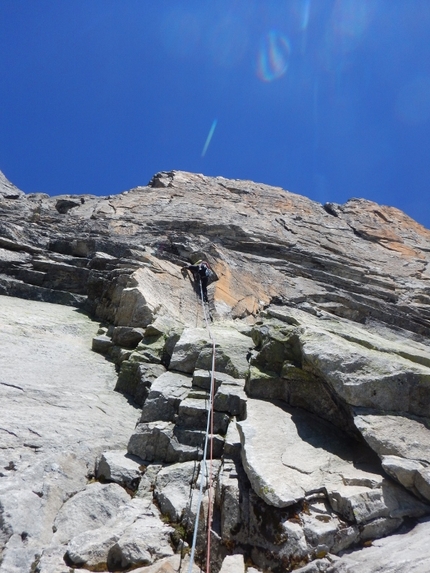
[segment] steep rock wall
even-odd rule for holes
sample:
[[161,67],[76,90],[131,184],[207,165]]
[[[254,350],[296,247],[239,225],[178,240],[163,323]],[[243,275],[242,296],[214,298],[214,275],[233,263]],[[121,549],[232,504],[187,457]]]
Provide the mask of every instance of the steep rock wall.
[[[343,571],[366,561],[366,547],[354,556],[360,547],[420,520],[420,536],[425,534],[430,507],[429,394],[430,389],[429,312],[429,275],[430,232],[397,210],[354,198],[344,205],[322,205],[275,187],[179,172],[159,173],[145,186],[111,197],[25,195],[4,179],[0,180],[0,293],[81,307],[102,323],[91,345],[117,366],[116,388],[141,408],[128,438],[127,450],[90,448],[97,479],[118,485],[116,492],[97,491],[97,483],[79,487],[91,504],[106,495],[116,510],[89,529],[85,504],[76,493],[54,519],[55,535],[50,539],[33,534],[33,571],[48,573],[66,566],[87,570],[140,569],[154,561],[162,566],[185,549],[192,532],[205,428],[212,350],[203,312],[210,314],[216,346],[214,441],[214,496],[210,502],[206,482],[203,513],[214,504],[212,568],[217,571],[221,565],[286,571],[302,566],[304,571]],[[217,278],[209,287],[209,304],[203,309],[191,276],[181,272],[182,265],[205,257]],[[3,520],[3,570],[19,553],[19,544],[29,540]],[[205,560],[204,520],[201,516],[197,558]],[[417,571],[427,571],[429,563],[415,552],[410,557]],[[135,545],[146,531],[154,531],[154,541]],[[381,549],[381,570],[391,571],[388,557]],[[135,492],[133,499],[120,497],[122,490]],[[348,559],[336,557],[346,550],[354,551]]]

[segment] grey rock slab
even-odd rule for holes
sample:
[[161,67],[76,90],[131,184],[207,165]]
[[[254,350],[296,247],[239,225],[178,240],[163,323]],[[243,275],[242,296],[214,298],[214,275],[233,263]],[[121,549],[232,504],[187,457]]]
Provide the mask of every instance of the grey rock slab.
[[359,483],[368,489],[373,487],[382,481],[381,475],[354,467],[353,460],[355,446],[332,427],[316,417],[299,410],[290,410],[268,402],[248,398],[247,407],[248,415],[246,420],[237,423],[241,439],[243,465],[254,490],[267,504],[279,507],[288,506],[305,497],[307,493],[324,489],[330,490],[349,482],[350,486],[345,486],[346,490],[354,484]]
[[430,533],[430,522],[428,518],[420,521],[412,530],[401,532],[379,540],[373,541],[372,546],[356,550],[333,561],[330,566],[326,569],[327,573],[428,573],[430,564],[430,545],[428,541]]
[[[190,428],[182,427],[176,425],[174,429],[174,434],[179,442],[181,444],[194,447],[200,451],[203,451],[206,435],[206,430],[194,430]],[[209,434],[208,438],[212,443],[212,452],[214,458],[221,458],[224,448],[225,442],[223,436],[216,434]]]
[[157,475],[164,465],[160,464],[147,464],[145,472],[139,483],[138,489],[135,494],[135,498],[141,498],[152,502],[153,498],[153,492]]
[[430,465],[430,431],[425,424],[426,419],[421,421],[406,416],[381,413],[373,413],[365,412],[361,413],[357,409],[357,414],[354,418],[355,425],[369,445],[379,456],[392,455],[401,457],[412,460],[423,461]]
[[[232,327],[215,326],[210,329],[216,346],[216,367],[217,371],[225,373],[236,379],[243,379],[247,373],[249,365],[247,359],[247,354],[252,346],[252,342],[250,338]],[[206,347],[202,349],[196,363],[196,368],[210,370],[212,362],[212,349]]]
[[190,502],[190,494],[199,473],[200,464],[196,462],[186,462],[170,465],[160,470],[157,475],[155,485],[154,494],[162,513],[168,516],[171,521],[179,522],[186,508]]
[[96,336],[92,340],[92,350],[101,354],[107,354],[111,349],[113,345],[111,338],[105,335],[101,334]]
[[350,522],[355,522],[361,525],[379,518],[390,518],[419,517],[429,513],[430,506],[420,502],[417,498],[409,493],[403,488],[389,480],[384,479],[378,486],[371,488],[357,485],[332,487],[328,494],[328,498],[333,509]]
[[2,326],[0,334],[0,399],[2,406],[0,429],[0,502],[3,512],[0,540],[3,562],[0,570],[28,572],[35,555],[41,553],[43,547],[51,542],[55,517],[66,500],[85,488],[88,474],[93,472],[96,458],[106,449],[124,447],[135,425],[137,412],[124,397],[113,391],[116,379],[115,367],[99,355],[91,351],[91,341],[99,326],[71,307],[0,296],[0,322]]
[[334,559],[338,559],[334,556],[330,556],[330,559],[326,558],[316,559],[312,561],[306,565],[295,570],[296,572],[301,573],[323,573],[327,572],[332,563]]
[[135,348],[144,336],[145,330],[142,328],[135,328],[127,326],[116,326],[113,332],[112,341],[115,345],[123,346],[129,348]]
[[[37,559],[37,573],[70,573],[70,567],[64,562],[65,546],[51,546],[44,549],[42,554]],[[89,569],[83,568],[79,568],[79,573],[90,573]]]
[[3,445],[40,451],[58,449],[83,455],[103,447],[108,443],[124,443],[136,420],[136,409],[129,405],[123,397],[113,392],[116,379],[115,367],[90,349],[92,336],[98,326],[81,313],[69,307],[0,296],[0,320],[2,324],[0,335],[0,359],[2,366],[0,381],[1,400],[3,405],[11,405],[3,408],[1,436],[5,439]]
[[415,485],[417,490],[422,496],[426,500],[430,501],[430,467],[425,468],[418,471],[415,480]]
[[201,459],[202,453],[200,448],[188,446],[180,443],[174,433],[175,426],[172,422],[159,421],[155,422],[138,424],[128,443],[128,452],[150,462],[162,462],[171,463],[182,462]]
[[148,300],[148,291],[140,285],[123,289],[118,307],[116,311],[115,320],[115,324],[119,326],[135,327],[142,328],[147,326],[153,322],[158,304],[153,300]]
[[340,520],[338,516],[331,511],[327,511],[326,505],[322,503],[315,503],[309,505],[308,511],[301,513],[301,523],[305,537],[309,547],[309,550],[317,554],[321,552],[327,552],[331,551],[336,553],[346,548],[359,539],[359,531],[357,526],[353,526],[345,527],[345,522]]
[[383,467],[388,474],[408,489],[430,501],[430,476],[428,469],[430,462],[430,431],[427,427],[425,418],[421,420],[399,415],[386,415],[370,413],[362,413],[355,416],[354,423],[372,449],[381,457]]
[[97,570],[103,568],[102,570],[107,568],[107,563],[109,551],[118,540],[120,536],[119,532],[109,529],[107,532],[105,527],[101,527],[94,530],[88,530],[73,538],[68,545],[66,555],[67,561],[80,569],[86,567]]
[[6,199],[17,199],[20,197],[24,196],[24,192],[20,190],[12,183],[8,180],[4,174],[0,170],[0,196]]
[[240,455],[241,447],[240,435],[237,427],[236,418],[233,418],[230,423],[226,434],[225,441],[224,452],[227,457],[234,457]]
[[191,388],[192,382],[191,377],[175,372],[168,371],[162,374],[152,383],[150,391],[142,410],[141,422],[151,422],[159,420],[165,421],[169,421],[173,420],[177,412],[179,404],[188,394]]
[[339,439],[334,431],[323,425],[316,418],[299,412],[289,411],[273,404],[249,399],[247,420],[238,424],[241,439],[243,464],[254,491],[267,503],[279,507],[289,506],[314,491],[326,491],[333,510],[339,513],[349,522],[363,524],[381,517],[392,518],[402,518],[406,516],[421,516],[428,513],[429,508],[397,485],[383,478],[375,469],[371,472],[354,466],[354,448],[350,441]]
[[407,489],[413,489],[416,473],[420,470],[424,469],[425,466],[420,462],[397,456],[388,455],[381,457],[382,466],[386,473],[395,479]]
[[284,308],[270,306],[267,311],[269,315],[290,324],[324,328],[324,330],[341,337],[360,346],[380,352],[400,356],[414,363],[430,366],[430,348],[425,344],[401,335],[398,331],[379,327],[379,333],[377,327],[363,327],[352,321],[326,313],[321,313],[318,318],[297,308],[283,307]]
[[403,519],[399,517],[395,518],[385,517],[381,517],[383,518],[378,518],[363,525],[360,529],[360,539],[363,541],[373,540],[381,538],[391,534],[400,528],[403,523]]
[[406,413],[418,416],[430,416],[430,367],[419,364],[397,355],[365,347],[355,341],[350,341],[324,329],[324,324],[317,326],[298,326],[296,332],[299,338],[304,363],[328,382],[339,397],[351,406]]

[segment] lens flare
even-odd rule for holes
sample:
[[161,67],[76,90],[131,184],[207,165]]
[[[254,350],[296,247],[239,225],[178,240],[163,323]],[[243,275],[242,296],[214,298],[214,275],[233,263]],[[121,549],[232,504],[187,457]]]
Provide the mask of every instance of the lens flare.
[[214,119],[213,123],[212,124],[208,135],[201,154],[201,157],[204,157],[208,148],[215,130],[217,123],[217,119]]
[[263,82],[270,82],[283,76],[286,72],[288,67],[291,50],[289,42],[286,36],[277,31],[272,30],[262,39],[260,51],[258,55],[257,66],[257,75]]
[[303,9],[301,16],[301,28],[303,31],[307,29],[309,21],[311,2],[311,0],[305,0],[302,7]]

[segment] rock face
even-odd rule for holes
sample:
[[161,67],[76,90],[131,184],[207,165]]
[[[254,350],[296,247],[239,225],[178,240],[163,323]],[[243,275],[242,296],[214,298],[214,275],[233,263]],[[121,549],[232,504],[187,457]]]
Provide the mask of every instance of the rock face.
[[[360,199],[324,206],[281,189],[254,183],[180,172],[158,173],[148,185],[110,197],[26,195],[0,175],[0,295],[2,330],[0,385],[3,406],[0,424],[0,571],[44,573],[87,571],[170,569],[178,552],[185,553],[198,520],[196,561],[206,562],[206,516],[212,514],[212,570],[331,571],[395,571],[391,542],[401,531],[410,570],[427,573],[430,567],[426,538],[430,513],[430,232],[397,210]],[[213,269],[208,304],[202,306],[194,278],[180,267],[204,258]],[[209,429],[213,459],[210,473],[203,462],[209,403],[213,402],[213,417]],[[200,486],[203,510],[196,516]]]

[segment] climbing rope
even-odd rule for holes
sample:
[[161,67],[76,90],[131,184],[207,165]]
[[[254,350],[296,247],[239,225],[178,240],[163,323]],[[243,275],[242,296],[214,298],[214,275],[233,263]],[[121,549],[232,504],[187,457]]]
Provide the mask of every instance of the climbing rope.
[[[206,573],[210,572],[211,537],[212,517],[212,508],[213,488],[212,484],[213,474],[213,439],[214,419],[213,410],[214,398],[215,376],[215,366],[216,350],[215,341],[210,328],[204,303],[201,281],[199,281],[202,307],[207,330],[212,343],[212,357],[208,412],[205,438],[202,461],[201,462],[202,475],[200,480],[199,495],[197,503],[196,516],[194,527],[192,544],[190,558],[188,573],[192,573],[192,569],[194,562],[194,557],[197,539],[198,526],[202,500],[203,496],[203,485],[205,481],[208,483],[208,509],[207,530]],[[207,455],[209,439],[210,439],[209,458],[209,476],[207,470]]]

